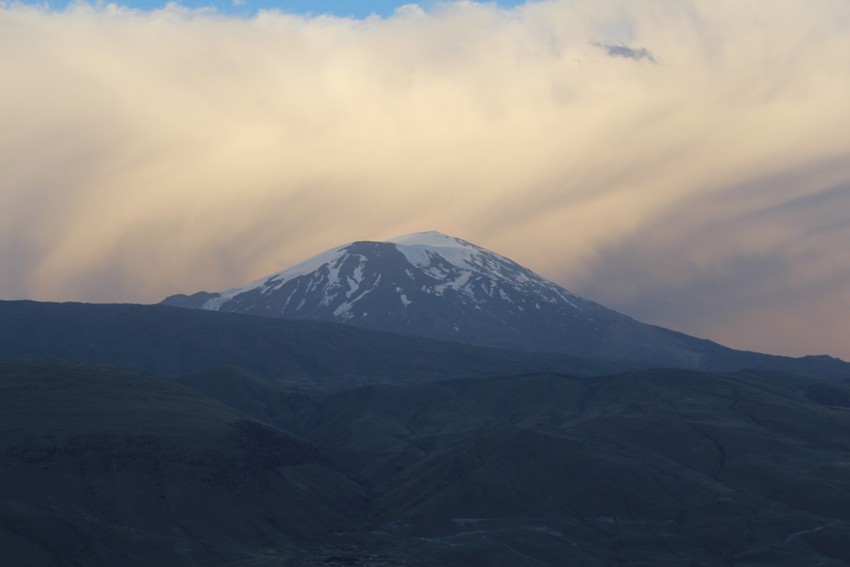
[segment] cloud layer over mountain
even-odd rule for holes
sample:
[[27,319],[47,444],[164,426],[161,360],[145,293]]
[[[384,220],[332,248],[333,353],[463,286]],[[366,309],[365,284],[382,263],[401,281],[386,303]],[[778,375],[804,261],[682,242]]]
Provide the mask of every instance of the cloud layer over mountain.
[[580,294],[640,318],[743,347],[783,353],[826,352],[850,358],[846,337],[850,318],[850,85],[850,5],[846,2],[695,1],[670,3],[540,1],[509,10],[467,2],[440,4],[426,12],[412,4],[383,19],[308,18],[267,11],[247,20],[173,6],[154,12],[81,4],[62,13],[14,3],[0,4],[0,297],[105,301],[156,301],[173,292],[224,288],[261,276],[335,244],[436,228],[507,255]]

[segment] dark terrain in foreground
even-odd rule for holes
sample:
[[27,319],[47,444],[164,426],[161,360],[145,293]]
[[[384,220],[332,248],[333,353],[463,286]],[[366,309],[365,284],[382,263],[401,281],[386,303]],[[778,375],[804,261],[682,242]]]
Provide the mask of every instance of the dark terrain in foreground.
[[787,359],[779,362],[799,373],[740,367],[729,372],[670,369],[626,369],[610,361],[483,348],[311,322],[277,320],[158,306],[0,303],[0,564],[36,566],[288,566],[837,565],[850,564],[850,381],[841,378],[847,365],[834,359]]
[[0,364],[0,549],[7,564],[26,565],[529,565],[843,565],[850,559],[850,386],[845,382],[763,373],[714,374],[669,370],[581,378],[549,373],[398,384],[378,383],[314,392],[231,367],[218,367],[171,381],[105,366],[55,361],[5,361]]

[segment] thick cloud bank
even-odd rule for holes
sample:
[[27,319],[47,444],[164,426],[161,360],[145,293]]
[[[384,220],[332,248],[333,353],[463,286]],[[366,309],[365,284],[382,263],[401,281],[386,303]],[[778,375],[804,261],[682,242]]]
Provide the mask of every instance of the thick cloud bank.
[[467,2],[439,4],[427,12],[411,4],[385,19],[306,18],[268,11],[246,20],[171,6],[155,13],[81,4],[62,12],[0,2],[0,297],[103,301],[155,301],[170,293],[227,287],[266,274],[336,243],[431,229],[452,233],[503,253],[579,293],[641,318],[743,347],[783,353],[828,352],[850,359],[850,103],[850,4],[844,0],[803,2],[741,1],[535,1],[511,10]]

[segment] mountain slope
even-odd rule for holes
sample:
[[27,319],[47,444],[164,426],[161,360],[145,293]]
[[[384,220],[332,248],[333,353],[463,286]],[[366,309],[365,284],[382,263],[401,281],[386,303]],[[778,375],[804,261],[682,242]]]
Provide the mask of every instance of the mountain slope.
[[48,303],[25,301],[0,301],[0,358],[55,358],[107,364],[172,377],[195,372],[215,365],[234,365],[277,381],[350,385],[365,380],[388,380],[411,381],[463,376],[486,376],[509,372],[555,371],[583,375],[613,372],[618,367],[559,354],[521,353],[377,332],[337,324],[264,318],[225,313],[189,310],[159,305]]
[[364,498],[360,488],[328,465],[327,459],[314,446],[176,383],[109,367],[62,362],[0,360],[0,551],[3,565],[224,565],[248,558],[267,546],[283,547],[341,528],[350,529]]
[[[837,564],[850,559],[850,548],[840,539],[850,534],[850,489],[844,460],[849,453],[850,414],[845,410],[850,386],[846,381],[823,381],[769,374],[714,374],[666,370],[581,379],[547,375],[449,381],[415,385],[371,385],[334,395],[320,410],[311,440],[352,467],[353,472],[383,488],[376,505],[379,526],[399,536],[414,535],[433,542],[438,565],[561,564],[564,556],[577,556],[576,564],[706,565],[715,564]],[[509,550],[522,550],[527,562]]]
[[[314,397],[313,411],[299,415],[299,434],[332,458],[335,465],[368,491],[369,533],[357,535],[364,550],[347,556],[351,564],[371,564],[364,553],[403,549],[419,558],[422,566],[563,565],[565,556],[575,565],[840,565],[849,560],[850,496],[846,462],[850,452],[850,381],[813,379],[770,373],[710,373],[674,370],[650,370],[609,376],[580,378],[551,374],[462,379],[412,384],[370,384]],[[225,402],[245,403],[245,392],[214,385],[212,395]],[[279,391],[277,405],[289,414],[292,403],[279,404],[287,395]],[[266,417],[269,407],[245,404]],[[197,377],[191,382],[208,389],[210,385]]]
[[[163,303],[182,307],[274,317],[345,323],[352,326],[473,344],[541,352],[560,352],[584,357],[608,359],[633,366],[729,370],[751,367],[784,368],[789,359],[735,351],[712,342],[643,323],[575,295],[507,258],[463,240],[429,231],[399,237],[383,242],[356,242],[334,248],[287,269],[245,285],[218,292],[200,292],[190,296],[176,295],[165,299]],[[850,374],[843,362],[821,359],[795,363],[796,370],[818,366],[818,371]]]
[[[725,374],[670,370],[651,370],[593,377],[543,373],[446,379],[366,378],[361,386],[342,376],[332,382],[263,377],[232,366],[215,367],[167,381],[114,368],[57,361],[0,361],[0,555],[15,565],[239,565],[508,566],[563,565],[565,556],[578,565],[841,565],[849,561],[850,381],[817,379],[765,372]],[[250,345],[274,328],[340,330],[336,336],[308,333],[307,340],[320,343],[310,356],[343,356],[345,363],[361,364],[359,356],[332,343],[350,333],[376,342],[372,349],[394,348],[384,334],[318,323],[296,322],[155,306],[63,306],[35,305],[64,315],[52,319],[83,345],[132,330],[112,346],[120,350],[161,332],[170,341],[184,333],[202,335],[178,346],[189,353],[211,336],[203,331],[241,321],[227,339]],[[521,357],[528,355],[395,336],[400,347],[408,341]],[[156,358],[163,343],[152,341],[133,347]],[[22,333],[35,349],[46,347],[38,334]],[[97,313],[124,314],[123,318],[86,317]],[[410,365],[440,363],[419,358]],[[100,339],[90,327],[104,327]]]
[[[322,253],[292,267],[256,281],[220,292],[168,297],[163,304],[274,317],[339,322],[359,327],[483,345],[538,351],[566,352],[583,356],[604,356],[649,364],[697,365],[702,354],[688,341],[693,339],[640,323],[572,293],[508,259],[463,240],[434,232],[406,235],[383,242],[354,242]],[[697,346],[703,349],[711,348],[707,342]]]

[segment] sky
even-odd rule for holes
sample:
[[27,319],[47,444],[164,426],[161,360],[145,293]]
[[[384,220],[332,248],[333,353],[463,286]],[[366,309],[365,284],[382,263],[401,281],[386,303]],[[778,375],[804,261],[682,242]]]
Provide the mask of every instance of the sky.
[[169,294],[221,289],[254,280],[337,244],[358,240],[382,240],[413,231],[440,230],[501,253],[580,295],[637,318],[740,348],[790,355],[827,353],[850,361],[850,2],[843,0],[632,0],[542,0],[524,3],[431,2],[427,3],[245,3],[27,4],[0,0],[0,299],[155,303]]
[[[167,8],[169,4],[177,5],[194,10],[206,9],[223,15],[245,17],[252,17],[259,11],[275,10],[286,13],[310,16],[330,15],[345,18],[366,18],[371,16],[386,17],[392,16],[399,7],[413,3],[393,0],[285,0],[281,1],[269,0],[194,0],[175,2],[164,0],[136,0],[114,4],[142,11],[150,11]],[[76,3],[72,0],[49,0],[45,2],[36,2],[28,1],[23,4],[42,6],[54,10],[64,10]],[[499,0],[491,4],[503,7],[510,7],[522,4],[522,0]],[[430,9],[434,7],[438,0],[427,0],[416,5]],[[105,6],[110,2],[89,2],[96,5]]]

